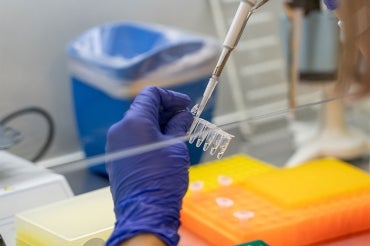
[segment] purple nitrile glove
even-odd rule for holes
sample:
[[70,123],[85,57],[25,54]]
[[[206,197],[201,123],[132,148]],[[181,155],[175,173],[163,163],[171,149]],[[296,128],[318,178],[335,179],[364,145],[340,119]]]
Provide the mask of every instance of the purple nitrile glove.
[[[116,221],[114,230],[106,245],[116,245],[127,239],[139,234],[146,233],[154,234],[164,241],[167,245],[177,245],[179,240],[178,229],[180,225],[179,217],[182,204],[182,199],[188,187],[188,169],[190,164],[188,150],[184,141],[177,140],[171,145],[120,159],[107,161],[106,166],[109,177],[111,193],[113,197]],[[147,87],[139,93],[121,121],[113,125],[108,132],[106,150],[107,154],[126,149],[163,141],[185,135],[193,121],[193,117],[188,108],[191,99],[186,95],[157,87]]]
[[338,0],[324,0],[325,5],[326,5],[329,10],[336,10],[334,9],[338,8],[339,4],[338,5]]

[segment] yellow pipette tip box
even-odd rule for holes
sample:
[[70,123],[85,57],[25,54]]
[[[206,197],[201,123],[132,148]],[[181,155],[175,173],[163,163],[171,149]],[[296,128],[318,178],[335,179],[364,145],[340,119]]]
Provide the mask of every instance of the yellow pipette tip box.
[[275,171],[247,178],[244,183],[247,188],[264,196],[272,200],[281,206],[291,208],[299,207],[321,202],[331,199],[335,199],[339,197],[370,190],[370,175],[367,173],[345,162],[332,158],[325,158],[308,162],[292,168],[282,168]]
[[189,187],[186,196],[188,196],[195,192],[203,192],[213,190],[223,186],[226,186],[244,181],[247,177],[271,171],[276,169],[276,167],[246,155],[241,154],[237,154],[232,156],[223,158],[222,160],[217,160],[190,167],[189,174]]
[[113,208],[113,204],[109,188],[104,188],[95,191],[80,195],[61,201],[16,214],[15,219],[16,238],[17,246],[48,246],[52,245],[65,246],[103,246],[111,233],[113,229],[115,218]]

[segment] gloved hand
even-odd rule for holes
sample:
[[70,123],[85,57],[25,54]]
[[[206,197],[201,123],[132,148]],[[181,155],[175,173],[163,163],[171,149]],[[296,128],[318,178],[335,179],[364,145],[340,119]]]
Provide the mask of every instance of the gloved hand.
[[[173,144],[162,148],[116,160],[108,160],[106,166],[109,177],[111,193],[113,197],[116,219],[115,227],[107,245],[116,245],[125,240],[142,233],[149,233],[154,234],[164,241],[167,245],[177,245],[179,240],[178,229],[180,225],[179,216],[183,198],[188,186],[189,155],[186,144],[180,140]],[[147,87],[139,93],[122,120],[112,126],[108,131],[106,152],[111,153],[116,151],[125,150],[132,147],[145,145],[158,142],[185,135],[191,124],[193,117],[188,108],[191,99],[183,94],[156,87]]]
[[329,10],[333,10],[337,8],[338,6],[338,0],[324,0],[325,5],[326,5]]

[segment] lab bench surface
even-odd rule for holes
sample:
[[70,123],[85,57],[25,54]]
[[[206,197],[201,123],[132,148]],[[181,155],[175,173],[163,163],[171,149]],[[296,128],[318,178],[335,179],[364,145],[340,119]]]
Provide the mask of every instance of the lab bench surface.
[[[360,233],[345,237],[318,244],[308,246],[365,246],[370,245],[370,231]],[[186,229],[184,228],[180,228],[180,233],[181,237],[179,245],[182,246],[190,246],[194,245],[201,246],[213,246],[190,232]]]

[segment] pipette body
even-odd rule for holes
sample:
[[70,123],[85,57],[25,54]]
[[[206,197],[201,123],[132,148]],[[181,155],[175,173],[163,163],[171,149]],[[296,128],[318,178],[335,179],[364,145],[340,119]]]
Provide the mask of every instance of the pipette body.
[[242,0],[239,5],[230,27],[223,43],[223,47],[215,68],[204,92],[203,97],[201,101],[193,110],[195,117],[199,117],[203,111],[207,102],[210,98],[218,82],[219,77],[220,77],[224,67],[232,51],[236,46],[243,32],[245,26],[250,16],[257,1],[255,0]]
[[213,72],[209,80],[201,101],[193,107],[191,111],[194,116],[194,120],[188,132],[191,136],[188,142],[193,143],[197,138],[197,148],[205,141],[203,149],[205,151],[210,147],[211,156],[218,151],[217,158],[221,158],[226,150],[231,140],[234,136],[218,128],[213,124],[200,118],[201,113],[202,113],[216,86],[226,63],[232,51],[236,46],[244,30],[246,24],[249,18],[254,11],[255,10],[267,2],[269,0],[261,0],[257,2],[257,0],[241,0],[230,27],[226,35],[221,53]]

